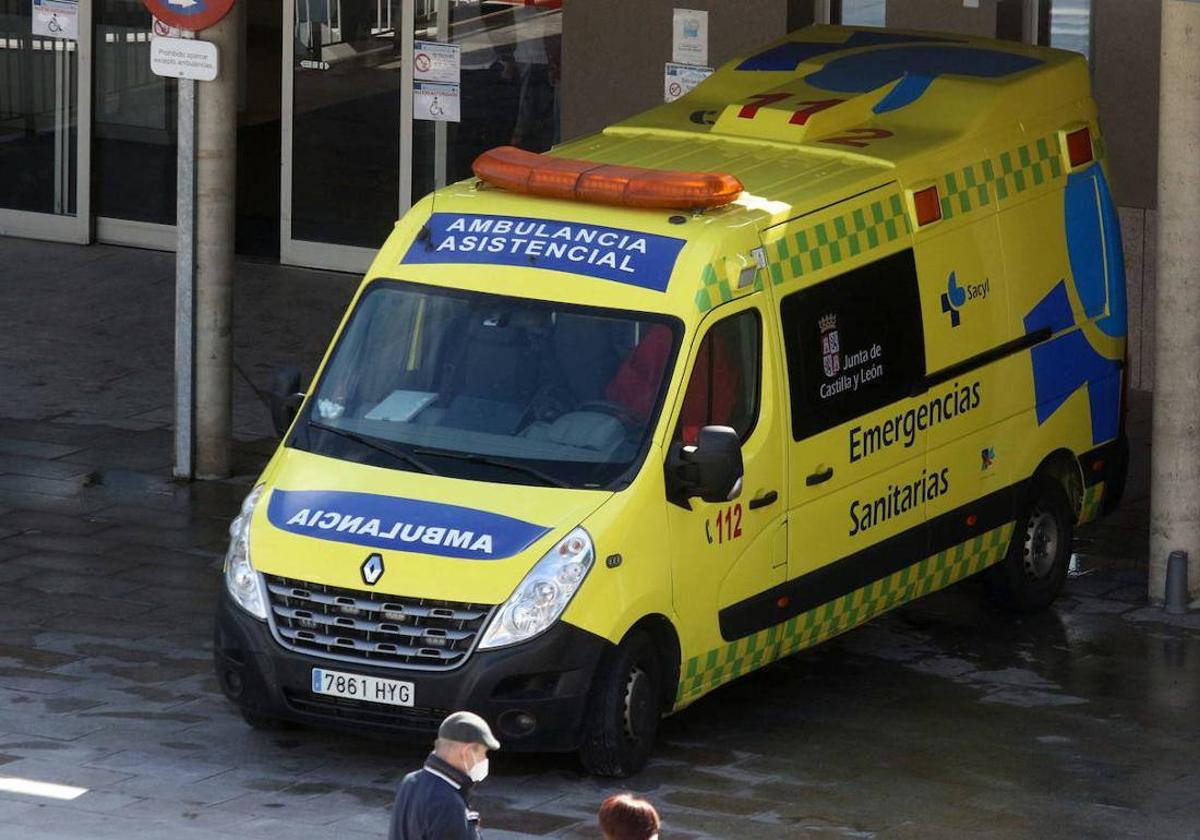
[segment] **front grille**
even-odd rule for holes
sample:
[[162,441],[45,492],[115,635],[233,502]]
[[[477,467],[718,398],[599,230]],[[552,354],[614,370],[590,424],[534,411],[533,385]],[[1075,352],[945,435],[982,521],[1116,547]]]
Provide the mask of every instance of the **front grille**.
[[388,667],[446,670],[461,664],[474,647],[490,613],[492,606],[398,596],[343,589],[265,574],[269,596],[271,625],[278,641],[292,650],[325,658]]
[[288,705],[296,712],[329,718],[334,717],[348,722],[406,731],[435,734],[440,724],[452,711],[445,709],[427,709],[385,706],[362,701],[308,694],[284,689],[284,697]]

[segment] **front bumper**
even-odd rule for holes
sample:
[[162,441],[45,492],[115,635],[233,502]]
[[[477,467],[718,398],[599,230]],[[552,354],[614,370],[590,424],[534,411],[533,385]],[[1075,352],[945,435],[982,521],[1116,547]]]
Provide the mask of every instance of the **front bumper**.
[[[447,671],[384,668],[325,659],[293,652],[276,643],[266,623],[255,619],[234,604],[222,586],[215,623],[214,660],[218,680],[225,695],[239,708],[268,717],[316,726],[433,738],[442,719],[453,711],[469,710],[484,716],[507,751],[573,751],[578,747],[590,686],[600,660],[615,646],[602,638],[561,621],[538,638],[508,648],[473,652],[460,667]],[[318,695],[311,693],[311,669],[316,667],[413,682],[416,707],[406,708]]]

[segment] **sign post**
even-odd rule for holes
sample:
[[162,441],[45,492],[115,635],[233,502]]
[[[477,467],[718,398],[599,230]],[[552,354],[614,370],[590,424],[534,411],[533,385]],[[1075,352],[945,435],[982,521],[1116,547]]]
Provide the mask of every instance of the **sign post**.
[[196,32],[215,25],[232,10],[235,0],[142,0],[154,17],[150,67],[155,74],[179,79],[177,130],[177,223],[175,330],[175,410],[174,475],[181,479],[190,479],[196,474],[197,380],[197,284],[198,268],[197,205],[197,144],[198,82],[214,83],[221,74],[217,45],[194,38]]

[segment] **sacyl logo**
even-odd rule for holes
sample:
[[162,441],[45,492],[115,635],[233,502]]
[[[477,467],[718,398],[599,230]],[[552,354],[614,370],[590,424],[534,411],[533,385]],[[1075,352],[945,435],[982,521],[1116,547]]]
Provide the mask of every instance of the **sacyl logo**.
[[950,317],[951,328],[959,326],[961,317],[960,311],[969,301],[986,299],[990,292],[990,279],[985,278],[982,283],[959,286],[956,276],[956,272],[951,272],[948,279],[946,292],[941,295],[941,310]]
[[360,569],[363,581],[368,585],[375,585],[381,577],[385,570],[382,556],[378,553],[371,553],[363,563]]

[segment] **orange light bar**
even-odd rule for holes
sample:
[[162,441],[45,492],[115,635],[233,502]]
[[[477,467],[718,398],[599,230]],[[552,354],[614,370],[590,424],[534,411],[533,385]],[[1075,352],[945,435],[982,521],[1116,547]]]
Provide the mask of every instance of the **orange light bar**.
[[1068,156],[1071,168],[1076,168],[1092,161],[1094,156],[1092,143],[1089,128],[1085,127],[1068,133],[1066,137]]
[[473,171],[479,179],[494,186],[524,194],[578,201],[632,207],[680,209],[704,209],[727,205],[743,193],[744,187],[737,178],[729,174],[663,171],[639,167],[611,165],[533,153],[510,146],[501,146],[483,153],[473,162]]
[[935,185],[913,192],[913,203],[918,226],[923,226],[940,220],[942,216],[937,188]]

